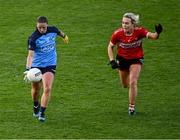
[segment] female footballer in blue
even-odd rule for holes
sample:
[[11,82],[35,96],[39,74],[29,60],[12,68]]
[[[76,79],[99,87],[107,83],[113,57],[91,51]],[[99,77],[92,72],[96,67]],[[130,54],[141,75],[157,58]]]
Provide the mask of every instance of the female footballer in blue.
[[[61,31],[57,28],[53,26],[48,26],[48,21],[46,17],[42,16],[39,16],[37,20],[37,25],[36,29],[29,38],[28,41],[28,54],[27,58],[25,75],[24,80],[27,80],[27,71],[31,68],[39,68],[41,71],[43,75],[42,77],[42,81],[32,83],[31,93],[33,102],[34,102],[33,112],[33,116],[37,117],[40,121],[45,121],[45,111],[47,106],[50,99],[51,92],[54,79],[54,74],[55,76],[57,58],[56,49],[56,37],[57,35],[63,38],[64,42],[68,44],[68,37]],[[41,101],[39,103],[39,99],[41,86],[42,84],[43,89],[43,93],[41,97]]]

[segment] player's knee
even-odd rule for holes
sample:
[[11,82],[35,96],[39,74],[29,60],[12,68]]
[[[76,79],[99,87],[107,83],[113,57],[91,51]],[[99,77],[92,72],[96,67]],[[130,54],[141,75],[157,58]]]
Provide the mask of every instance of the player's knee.
[[44,93],[49,94],[51,91],[51,87],[47,86],[44,88]]
[[130,86],[133,87],[137,86],[137,80],[134,79],[130,81]]

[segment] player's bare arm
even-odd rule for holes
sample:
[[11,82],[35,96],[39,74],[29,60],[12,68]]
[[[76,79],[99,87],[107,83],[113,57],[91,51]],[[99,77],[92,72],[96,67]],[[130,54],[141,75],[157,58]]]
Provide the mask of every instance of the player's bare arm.
[[65,33],[61,31],[60,32],[59,37],[60,35],[63,39],[65,37]]
[[110,62],[112,69],[114,69],[118,68],[118,64],[117,63],[114,59],[114,56],[113,49],[115,46],[110,42],[108,46],[108,54]]
[[157,32],[151,33],[153,32],[148,32],[147,37],[147,38],[155,40],[159,38],[160,33],[162,32],[163,28],[161,24],[157,24],[159,25],[155,25],[155,31]]
[[27,74],[30,68],[31,68],[33,56],[34,55],[34,51],[30,50],[29,49],[27,58],[26,63],[26,69],[24,73],[22,74],[24,74],[24,78],[23,78],[25,82],[29,82],[29,79],[27,78]]
[[114,45],[110,42],[108,46],[108,51],[109,59],[110,61],[114,60],[114,56],[113,51]]
[[28,53],[26,65],[26,68],[31,68],[33,56],[34,55],[34,51],[33,50],[29,50]]
[[59,36],[63,38],[64,43],[68,44],[69,43],[69,39],[67,35],[61,31],[60,30],[60,35]]
[[149,39],[155,40],[158,39],[159,35],[155,32],[154,33],[150,32],[148,32],[147,37]]

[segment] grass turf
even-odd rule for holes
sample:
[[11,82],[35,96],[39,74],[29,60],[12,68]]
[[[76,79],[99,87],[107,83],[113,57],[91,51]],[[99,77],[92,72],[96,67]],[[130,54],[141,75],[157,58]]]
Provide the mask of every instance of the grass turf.
[[[180,82],[179,73],[180,65],[179,50],[180,41],[178,37],[180,20],[179,22],[180,5],[179,1],[175,0],[163,1],[165,0],[114,0],[110,1],[104,0],[85,0],[81,1],[65,0],[49,0],[45,1],[39,0],[16,0],[18,1],[10,0],[6,1],[0,0],[0,36],[1,56],[0,63],[1,67],[0,84],[0,138],[13,138],[18,139],[22,138],[31,139],[39,138],[43,139],[58,138],[88,138],[92,139],[109,138],[121,138],[125,139],[140,138],[179,138],[180,120],[179,104],[180,96],[177,91],[180,91]],[[35,28],[35,20],[38,15],[46,15],[49,19],[49,24],[57,26],[65,32],[70,38],[70,45],[64,45],[61,39],[57,39],[58,67],[53,89],[52,97],[46,113],[48,119],[44,124],[40,123],[32,117],[32,103],[30,93],[30,85],[23,82],[23,74],[27,53],[26,44],[28,36],[32,33]],[[137,100],[137,115],[134,117],[129,117],[127,113],[128,99],[127,90],[122,88],[119,82],[117,72],[112,70],[108,65],[107,46],[112,32],[119,27],[122,15],[129,11],[140,14],[141,24],[151,31],[154,31],[154,24],[159,23],[163,24],[164,30],[159,40],[155,41],[148,40],[144,40],[145,62],[138,85],[139,88]]]

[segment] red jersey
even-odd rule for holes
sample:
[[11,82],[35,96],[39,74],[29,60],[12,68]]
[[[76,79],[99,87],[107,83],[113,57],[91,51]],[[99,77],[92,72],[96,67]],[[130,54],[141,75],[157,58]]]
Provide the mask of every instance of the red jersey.
[[124,58],[125,59],[135,59],[140,58],[144,56],[144,54],[142,46],[142,39],[146,37],[148,32],[148,30],[144,28],[140,27],[136,27],[134,30],[134,32],[132,34],[127,36],[122,28],[117,29],[113,34],[111,38],[111,42],[113,45],[117,45],[118,48],[117,55]]

